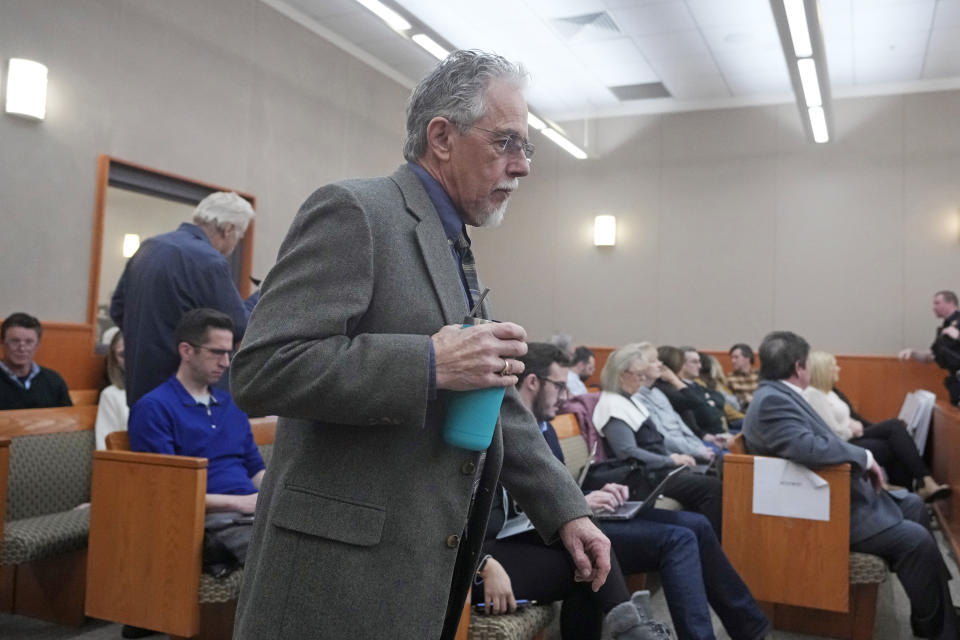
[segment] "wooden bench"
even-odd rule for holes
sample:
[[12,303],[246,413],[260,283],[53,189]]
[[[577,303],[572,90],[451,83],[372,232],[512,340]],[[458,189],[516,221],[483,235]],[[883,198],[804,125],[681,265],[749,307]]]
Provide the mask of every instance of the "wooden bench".
[[69,395],[74,406],[94,405],[94,406],[98,405],[100,390],[96,389],[78,389],[76,390],[69,390]]
[[8,444],[3,447],[3,460],[0,464],[0,480],[5,524],[0,530],[3,547],[0,551],[0,611],[51,620],[61,624],[80,625],[84,619],[83,609],[88,523],[88,510],[74,508],[89,501],[91,460],[94,447],[93,427],[97,406],[82,406],[5,411],[0,411],[0,435]]
[[878,586],[887,576],[886,564],[877,556],[851,552],[849,546],[850,496],[850,464],[835,465],[814,471],[830,485],[829,521],[824,521],[757,514],[753,512],[754,456],[745,454],[741,434],[731,442],[731,453],[725,456],[723,486],[723,547],[728,557],[776,628],[799,633],[865,640],[873,637],[873,632]]
[[[234,613],[243,570],[218,579],[201,572],[207,472],[207,460],[203,458],[131,452],[127,432],[114,432],[107,436],[108,450],[94,453],[86,611],[90,616],[159,631],[176,638],[229,639],[232,635]],[[251,420],[252,429],[265,461],[268,465],[276,426],[276,418]]]

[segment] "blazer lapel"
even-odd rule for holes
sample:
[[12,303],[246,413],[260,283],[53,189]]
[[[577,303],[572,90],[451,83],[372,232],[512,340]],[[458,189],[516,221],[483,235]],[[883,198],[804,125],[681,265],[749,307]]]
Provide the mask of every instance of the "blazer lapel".
[[468,311],[464,298],[463,289],[457,274],[448,240],[445,234],[437,212],[416,174],[404,164],[393,174],[392,178],[401,190],[407,211],[419,221],[416,227],[416,235],[421,252],[447,324],[460,324]]

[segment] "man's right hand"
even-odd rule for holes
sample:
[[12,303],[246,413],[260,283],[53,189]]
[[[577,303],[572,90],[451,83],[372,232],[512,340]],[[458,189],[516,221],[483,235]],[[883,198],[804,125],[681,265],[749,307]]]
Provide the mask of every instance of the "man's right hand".
[[[455,325],[445,326],[431,336],[434,348],[436,367],[436,381],[438,389],[465,390],[515,385],[524,368],[524,364],[515,358],[525,355],[527,350],[525,329],[515,323],[506,322],[484,324],[465,328]],[[508,375],[501,375],[506,363]]]
[[913,358],[914,350],[911,348],[906,348],[901,350],[898,354],[898,358],[901,360],[909,360]]
[[679,454],[675,453],[669,455],[676,465],[683,466],[695,467],[697,463],[695,459],[691,456],[686,454]]

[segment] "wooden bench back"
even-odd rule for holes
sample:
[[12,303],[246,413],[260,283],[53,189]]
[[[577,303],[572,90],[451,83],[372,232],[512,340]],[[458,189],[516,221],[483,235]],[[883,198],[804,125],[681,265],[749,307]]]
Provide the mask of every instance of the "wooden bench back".
[[823,521],[756,514],[753,510],[754,456],[731,453],[724,457],[723,498],[723,547],[728,557],[757,600],[826,610],[846,612],[849,607],[849,530],[850,508],[850,466],[845,464],[824,468],[815,472],[830,483],[830,521]]
[[[277,417],[266,417],[264,418],[255,418],[250,420],[251,427],[256,445],[272,444],[274,440],[277,420]],[[106,450],[111,451],[119,450],[122,451],[130,451],[129,433],[125,431],[117,431],[111,433],[106,436]]]
[[550,422],[556,432],[564,455],[564,461],[568,470],[574,478],[578,477],[589,456],[586,440],[582,437],[579,424],[575,415],[571,413],[559,414]]
[[87,405],[82,406],[13,410],[0,411],[0,436],[12,437],[74,431],[93,430],[97,411],[97,405]]
[[69,395],[74,406],[93,405],[97,405],[99,400],[100,390],[96,389],[76,389],[74,390],[69,390]]

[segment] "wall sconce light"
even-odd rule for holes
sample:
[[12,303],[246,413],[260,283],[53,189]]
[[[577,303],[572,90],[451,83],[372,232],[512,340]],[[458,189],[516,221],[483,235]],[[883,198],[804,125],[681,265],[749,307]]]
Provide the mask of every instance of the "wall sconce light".
[[594,226],[594,242],[595,246],[614,246],[616,242],[616,217],[612,215],[600,215],[595,217]]
[[39,120],[44,120],[45,114],[47,79],[47,66],[34,61],[17,58],[10,58],[8,67],[5,111],[9,113]]
[[136,253],[140,245],[140,236],[137,234],[125,234],[123,240],[122,254],[124,258],[130,258]]

